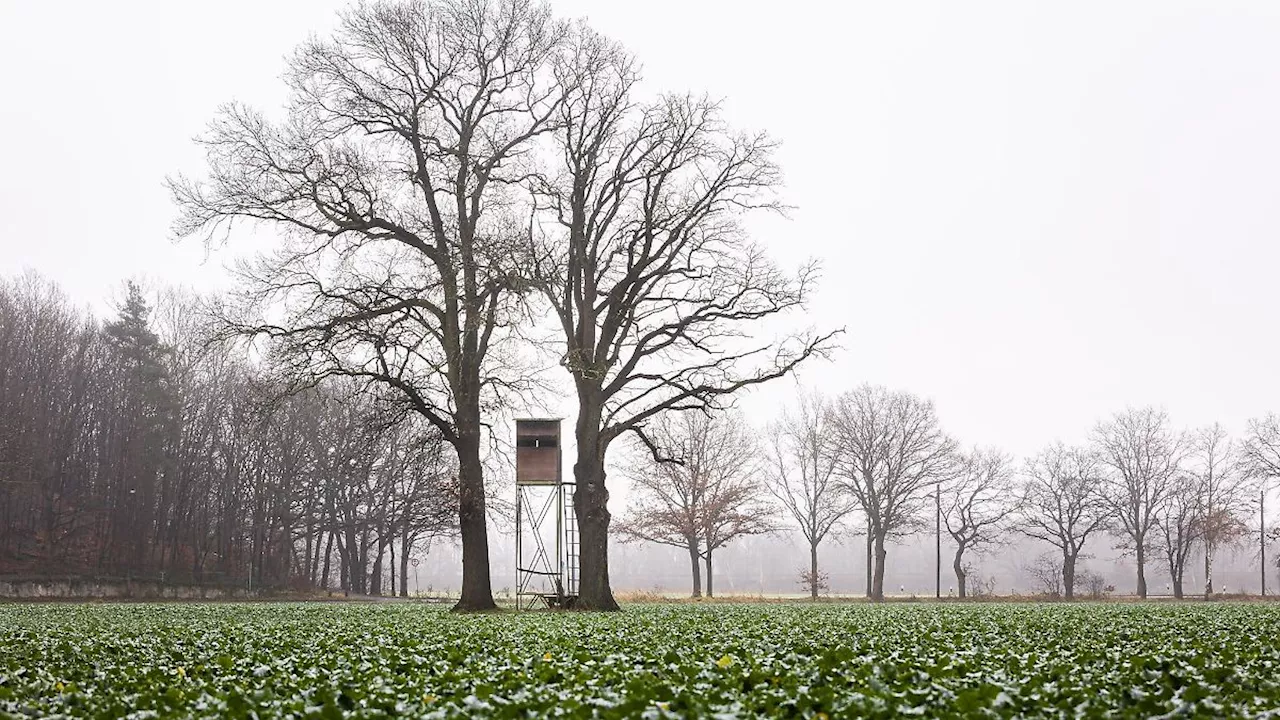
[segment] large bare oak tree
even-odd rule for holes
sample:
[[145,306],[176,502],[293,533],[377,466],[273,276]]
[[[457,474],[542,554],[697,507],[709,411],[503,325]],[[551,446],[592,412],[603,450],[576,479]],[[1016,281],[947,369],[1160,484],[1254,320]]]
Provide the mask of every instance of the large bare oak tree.
[[557,69],[566,57],[567,26],[552,19],[548,7],[525,0],[409,0],[360,4],[345,13],[333,37],[305,42],[289,60],[285,78],[291,93],[284,115],[277,121],[242,105],[226,105],[201,140],[209,168],[205,180],[176,179],[169,184],[181,210],[176,233],[214,238],[242,223],[268,227],[283,238],[277,250],[244,268],[240,309],[230,324],[240,332],[270,337],[297,376],[348,375],[393,388],[456,449],[461,480],[459,506],[463,552],[463,582],[459,610],[492,608],[482,456],[485,417],[503,408],[504,394],[527,389],[517,353],[503,348],[521,317],[521,282],[515,252],[527,234],[518,188],[531,171],[530,155],[540,137],[557,129],[570,89]]
[[531,184],[540,212],[534,231],[532,275],[553,309],[563,347],[561,363],[571,376],[578,402],[574,502],[581,535],[580,607],[606,610],[618,608],[609,585],[606,459],[612,441],[632,432],[662,460],[646,431],[647,423],[670,411],[720,412],[738,390],[786,375],[801,362],[831,350],[834,333],[769,333],[768,319],[803,307],[814,290],[818,268],[810,263],[794,274],[781,271],[747,235],[741,220],[748,211],[781,211],[775,192],[781,177],[774,160],[775,142],[766,135],[737,132],[725,125],[718,105],[705,97],[668,95],[643,103],[632,96],[637,77],[632,58],[608,41],[580,28],[573,62],[563,73],[581,79],[560,111],[553,152],[559,166]]

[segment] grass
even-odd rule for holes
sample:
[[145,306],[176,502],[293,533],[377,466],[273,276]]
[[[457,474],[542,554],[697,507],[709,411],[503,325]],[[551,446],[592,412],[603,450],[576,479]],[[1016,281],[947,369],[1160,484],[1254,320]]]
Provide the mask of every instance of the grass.
[[640,604],[620,614],[519,613],[461,616],[420,604],[182,604],[0,605],[0,717],[265,717],[688,717],[903,717],[1150,717],[1172,714],[1213,717],[1280,717],[1280,606],[1263,604],[919,604]]

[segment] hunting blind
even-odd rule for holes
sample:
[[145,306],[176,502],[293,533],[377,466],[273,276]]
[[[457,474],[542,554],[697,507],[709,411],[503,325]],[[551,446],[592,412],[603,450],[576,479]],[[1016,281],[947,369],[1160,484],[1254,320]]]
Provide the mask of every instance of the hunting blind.
[[528,609],[540,603],[552,608],[567,608],[573,605],[578,595],[579,547],[576,517],[573,507],[574,482],[564,482],[562,469],[561,418],[516,419],[516,560],[517,580],[516,597],[518,609]]

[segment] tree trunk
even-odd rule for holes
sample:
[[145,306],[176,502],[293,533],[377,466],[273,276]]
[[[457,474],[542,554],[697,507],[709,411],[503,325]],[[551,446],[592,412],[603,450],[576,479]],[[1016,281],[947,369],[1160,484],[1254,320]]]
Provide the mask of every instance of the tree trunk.
[[869,520],[866,539],[866,587],[865,594],[867,598],[871,598],[873,593],[873,555],[872,551],[873,545],[873,536]]
[[407,581],[409,568],[411,544],[408,529],[406,525],[401,544],[400,567],[400,597],[408,597]]
[[957,584],[958,598],[963,599],[967,598],[966,587],[966,583],[967,575],[963,568],[962,559],[963,561],[964,544],[958,544],[953,560],[953,569],[955,573]]
[[875,538],[875,562],[872,591],[872,599],[876,602],[884,602],[884,585],[885,563],[887,552],[885,546],[885,534],[882,532],[878,532]]
[[810,569],[810,595],[812,600],[817,600],[819,595],[818,544],[815,542],[810,542],[810,558],[811,562]]
[[1141,599],[1147,599],[1147,586],[1145,578],[1145,571],[1144,567],[1145,561],[1145,553],[1141,542],[1138,542],[1136,549],[1137,571],[1137,593]]
[[1179,561],[1171,575],[1174,595],[1175,599],[1183,599],[1183,581],[1185,561]]
[[[459,429],[459,436],[455,445],[459,461],[459,526],[462,545],[462,566],[463,574],[460,600],[453,607],[453,611],[482,611],[496,608],[491,586],[483,471],[480,455],[480,429],[478,421],[473,427]],[[477,405],[475,415],[479,414]]]
[[714,597],[713,592],[712,561],[712,551],[708,547],[705,557],[706,596],[709,598]]
[[330,531],[324,547],[323,569],[320,579],[321,587],[328,591],[330,574],[332,546],[334,541],[334,532]]
[[380,543],[374,543],[375,558],[368,579],[367,589],[370,596],[381,596],[382,592],[383,549]]
[[1063,563],[1063,581],[1064,595],[1065,599],[1069,601],[1074,598],[1075,567],[1077,558],[1076,554],[1068,552],[1064,552]]
[[580,535],[580,570],[578,608],[603,611],[616,611],[620,609],[611,591],[608,563],[608,532],[611,517],[607,507],[609,495],[605,482],[604,457],[608,447],[600,436],[601,408],[597,401],[600,391],[579,385],[579,415],[575,430],[577,445],[577,459],[574,466],[575,481],[574,508]]
[[1213,593],[1212,571],[1211,569],[1212,545],[1206,540],[1204,551],[1204,564],[1205,582],[1204,591],[1205,599],[1210,599]]
[[701,581],[700,554],[698,550],[698,544],[696,539],[690,541],[688,547],[691,562],[692,580],[692,593],[691,597],[697,598],[702,596]]
[[389,582],[389,595],[394,598],[397,594],[397,588],[396,555],[394,537],[388,543],[387,548],[389,552],[389,570],[388,574]]
[[349,556],[342,535],[335,532],[337,536],[339,567],[339,571],[340,589],[346,597],[350,594]]
[[348,577],[347,587],[352,594],[364,594],[365,588],[365,576],[364,571],[367,559],[364,553],[367,548],[361,546],[353,523],[346,530],[346,541],[344,546],[346,550],[347,558],[346,566]]

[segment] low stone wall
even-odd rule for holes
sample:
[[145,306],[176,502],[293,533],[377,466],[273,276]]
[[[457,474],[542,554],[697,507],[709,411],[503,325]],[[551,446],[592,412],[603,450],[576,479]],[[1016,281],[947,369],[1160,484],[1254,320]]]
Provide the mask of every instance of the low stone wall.
[[241,588],[177,585],[148,580],[86,578],[64,578],[44,579],[22,578],[0,578],[0,598],[11,599],[172,599],[176,600],[231,599],[256,597],[257,593]]

